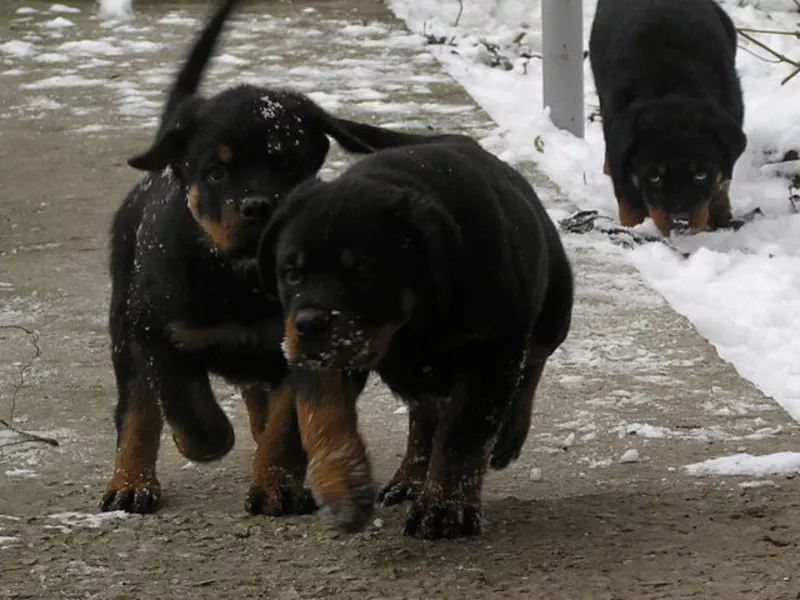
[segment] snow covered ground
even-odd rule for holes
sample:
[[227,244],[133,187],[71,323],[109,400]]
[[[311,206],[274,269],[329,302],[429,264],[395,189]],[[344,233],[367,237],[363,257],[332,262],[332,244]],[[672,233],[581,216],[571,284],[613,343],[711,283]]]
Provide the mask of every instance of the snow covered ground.
[[[745,95],[748,148],[736,167],[732,189],[733,212],[739,215],[759,206],[765,216],[735,232],[720,232],[678,238],[674,245],[693,254],[685,261],[661,244],[649,244],[628,254],[649,285],[663,295],[675,310],[689,318],[694,325],[742,375],[780,403],[795,419],[800,419],[800,214],[793,214],[788,178],[773,163],[800,145],[800,76],[781,86],[793,67],[775,62],[764,50],[741,38],[737,61]],[[501,131],[485,141],[509,160],[533,159],[575,204],[616,218],[616,206],[610,181],[602,172],[604,145],[599,121],[588,121],[584,141],[554,127],[542,107],[541,0],[464,0],[460,19],[457,0],[387,0],[396,14],[415,32],[439,38],[430,48],[439,60],[498,123]],[[721,1],[739,28],[794,31],[800,28],[800,14],[793,0]],[[793,36],[757,35],[758,40],[789,57],[800,59],[800,44]],[[585,63],[585,112],[587,119],[598,110],[588,59]],[[596,0],[583,1],[584,38],[587,42]],[[657,233],[648,219],[639,229]],[[800,173],[800,161],[790,166]]]

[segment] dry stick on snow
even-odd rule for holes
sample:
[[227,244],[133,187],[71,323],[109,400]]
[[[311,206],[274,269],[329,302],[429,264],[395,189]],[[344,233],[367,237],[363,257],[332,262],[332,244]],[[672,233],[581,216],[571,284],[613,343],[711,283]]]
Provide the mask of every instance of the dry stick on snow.
[[754,44],[763,49],[778,59],[779,62],[784,62],[796,68],[793,72],[781,81],[781,85],[785,84],[800,73],[800,62],[792,59],[783,54],[774,50],[748,33],[753,32],[786,35],[791,35],[800,38],[800,32],[766,31],[768,30],[753,30],[738,28],[737,31],[740,35]]
[[461,17],[463,12],[463,0],[458,0],[459,7],[459,11],[453,26],[458,26]]
[[44,443],[54,447],[59,446],[58,440],[41,436],[24,431],[18,428],[12,424],[13,422],[17,396],[19,392],[25,384],[27,372],[31,369],[35,360],[41,356],[41,348],[38,343],[38,337],[36,333],[20,325],[0,325],[0,329],[4,329],[21,331],[28,335],[31,342],[35,349],[35,354],[29,361],[22,366],[19,373],[19,378],[12,391],[11,404],[8,420],[4,419],[0,419],[0,424],[21,436],[22,439],[0,444],[0,448],[31,442],[35,442]]

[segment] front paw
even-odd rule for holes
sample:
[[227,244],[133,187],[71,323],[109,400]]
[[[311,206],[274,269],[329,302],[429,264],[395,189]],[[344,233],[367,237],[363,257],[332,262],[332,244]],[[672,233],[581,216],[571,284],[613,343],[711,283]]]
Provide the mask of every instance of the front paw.
[[245,511],[252,515],[264,515],[274,517],[289,515],[303,515],[312,513],[317,510],[317,505],[310,490],[304,487],[302,481],[283,469],[273,468],[263,482],[251,485],[245,504]]
[[130,513],[141,514],[147,514],[155,512],[159,508],[161,497],[161,487],[157,477],[144,474],[130,475],[122,471],[117,471],[105,491],[100,503],[100,510],[104,512],[120,510]]
[[387,507],[397,505],[409,500],[414,500],[420,495],[423,485],[423,480],[404,475],[396,474],[393,478],[379,493],[377,499],[378,506]]
[[198,349],[203,347],[200,336],[197,329],[192,327],[187,323],[181,320],[177,320],[167,324],[165,328],[165,332],[168,339],[172,345],[179,349],[189,351]]
[[479,502],[470,502],[442,494],[433,494],[426,490],[412,503],[409,509],[404,531],[407,535],[429,540],[479,535],[482,531],[482,510]]

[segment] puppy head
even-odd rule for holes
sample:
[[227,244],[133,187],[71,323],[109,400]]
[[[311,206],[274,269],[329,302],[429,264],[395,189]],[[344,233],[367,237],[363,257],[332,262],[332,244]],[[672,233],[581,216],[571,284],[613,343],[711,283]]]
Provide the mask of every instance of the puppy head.
[[130,165],[141,170],[156,171],[169,167],[186,189],[188,209],[214,245],[224,251],[256,242],[275,205],[295,184],[317,173],[330,147],[325,131],[317,122],[316,116],[304,111],[304,98],[288,93],[272,92],[247,85],[227,90],[209,99],[191,97],[181,102],[164,122],[157,138],[149,150],[129,160]]
[[706,102],[675,98],[638,105],[619,118],[615,142],[609,145],[614,176],[628,181],[639,190],[646,206],[669,215],[688,215],[696,213],[709,204],[715,192],[730,180],[735,162],[744,150],[746,139],[739,125],[723,109]]
[[311,369],[373,369],[389,351],[395,334],[418,314],[442,309],[449,303],[456,280],[461,242],[459,228],[448,212],[418,192],[351,178],[327,183],[310,181],[296,189],[265,231],[259,247],[259,269],[266,289],[277,294],[287,315],[284,345],[284,353],[289,363]]

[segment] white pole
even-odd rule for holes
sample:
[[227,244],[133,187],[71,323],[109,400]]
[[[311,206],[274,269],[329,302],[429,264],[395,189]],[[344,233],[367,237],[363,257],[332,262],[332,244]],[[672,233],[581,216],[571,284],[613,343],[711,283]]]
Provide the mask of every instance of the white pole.
[[544,107],[550,107],[551,118],[556,127],[567,130],[577,137],[584,138],[584,94],[583,71],[583,23],[582,0],[542,0],[543,56],[543,87]]

